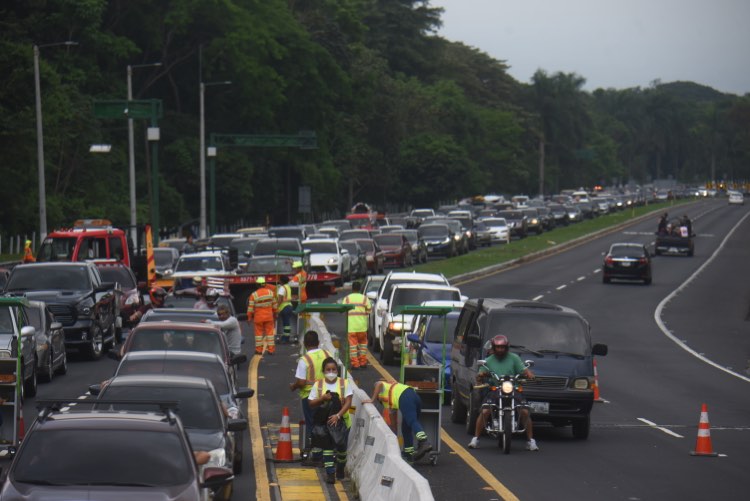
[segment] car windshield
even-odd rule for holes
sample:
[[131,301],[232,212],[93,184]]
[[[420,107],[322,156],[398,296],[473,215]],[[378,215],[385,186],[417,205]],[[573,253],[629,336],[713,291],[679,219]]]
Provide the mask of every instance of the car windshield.
[[218,361],[207,361],[187,360],[176,358],[160,358],[156,360],[133,359],[125,358],[120,364],[114,376],[127,375],[162,374],[180,376],[188,376],[205,378],[211,381],[218,395],[227,395],[230,391],[226,371],[222,363]]
[[319,253],[334,254],[338,253],[337,245],[333,242],[325,242],[316,241],[312,242],[307,242],[303,243],[303,248],[310,251],[312,253]]
[[574,354],[589,355],[589,334],[584,322],[575,316],[525,313],[491,315],[488,327],[489,334],[500,332],[507,336],[511,344],[523,346],[532,351],[553,350]]
[[416,217],[420,217],[422,218],[432,216],[434,215],[434,211],[430,209],[425,209],[423,210],[412,210],[411,215],[411,216]]
[[[205,319],[217,320],[218,316],[216,310],[208,309],[199,309],[193,308],[197,299],[193,298],[176,298],[173,296],[167,296],[167,300],[165,300],[165,308],[152,309],[147,312],[140,322],[155,322],[162,321],[185,322],[201,322]],[[180,308],[176,310],[173,308]]]
[[375,250],[374,244],[372,240],[358,240],[358,242],[361,248],[366,252],[374,252]]
[[173,264],[174,259],[174,255],[171,249],[154,249],[154,257],[157,268],[170,268]]
[[229,244],[240,235],[227,235],[225,236],[215,236],[211,237],[211,244],[217,247],[224,248],[229,247]]
[[37,262],[58,261],[70,261],[72,260],[75,247],[77,241],[77,237],[57,237],[53,238],[49,237],[44,240],[37,255]]
[[458,319],[458,315],[451,315],[444,318],[440,317],[435,317],[430,320],[427,327],[427,331],[424,338],[425,342],[436,343],[442,343],[444,339],[448,342],[453,341],[453,335]]
[[196,256],[194,257],[182,257],[179,261],[176,267],[176,272],[214,271],[223,270],[222,261],[218,256],[208,256],[200,257]]
[[403,237],[400,235],[394,235],[386,234],[384,235],[377,235],[374,239],[381,247],[386,246],[396,246],[400,247],[403,241]]
[[508,219],[512,219],[514,220],[523,218],[523,213],[520,211],[502,211],[497,215],[501,216],[507,220]]
[[10,307],[2,307],[0,310],[0,334],[13,334],[14,332],[12,319],[10,311]]
[[304,239],[304,231],[299,228],[270,228],[268,232],[269,237],[276,238],[294,238],[300,240]]
[[48,266],[32,265],[27,267],[17,268],[12,273],[5,290],[7,291],[46,290],[84,290],[88,289],[89,285],[88,273],[86,267],[72,266],[56,267]]
[[119,266],[100,266],[98,269],[103,282],[115,282],[120,284],[125,289],[135,289],[137,285],[133,277],[126,268]]
[[340,239],[343,240],[359,239],[364,238],[369,238],[370,234],[367,230],[347,230],[341,233]]
[[358,248],[358,244],[354,241],[346,241],[340,243],[340,246],[351,254],[356,256],[360,251]]
[[249,259],[247,263],[246,272],[260,274],[273,274],[277,273],[284,274],[293,274],[293,259],[285,257],[259,257]]
[[407,305],[418,305],[425,301],[443,300],[452,301],[460,301],[460,296],[459,291],[447,289],[436,289],[400,288],[394,293],[392,301],[391,307]]
[[[185,428],[190,429],[217,430],[223,428],[223,424],[217,402],[207,387],[198,388],[180,387],[167,387],[148,385],[140,386],[108,385],[98,398],[113,400],[139,400],[176,401],[178,405],[176,412],[180,417]],[[103,406],[108,410],[132,410],[155,411],[159,408],[152,409],[143,405],[114,404]]]
[[369,292],[377,292],[377,291],[382,283],[383,282],[383,278],[379,278],[381,279],[371,279],[367,282],[364,293],[366,294]]
[[639,246],[613,246],[610,250],[610,255],[615,258],[620,257],[631,257],[636,258],[645,257],[645,253],[643,248]]
[[291,239],[285,239],[283,240],[263,240],[257,243],[253,251],[253,255],[259,256],[268,255],[275,255],[276,251],[280,250],[289,251],[294,251],[298,252],[302,250],[299,241]]
[[399,234],[405,236],[409,243],[414,244],[418,242],[418,238],[419,238],[417,230],[400,230],[395,234]]
[[191,351],[213,353],[224,357],[223,347],[216,332],[200,331],[195,331],[188,329],[174,330],[166,326],[162,328],[133,330],[130,334],[127,351],[165,350],[172,351]]
[[423,238],[444,238],[448,235],[449,231],[448,227],[444,225],[431,225],[427,226],[421,226],[418,230],[419,235]]
[[[103,428],[44,430],[37,431],[27,436],[13,466],[12,477],[14,482],[45,485],[99,485],[165,487],[185,484],[193,479],[194,468],[191,464],[190,452],[178,434],[144,430],[125,430],[109,427]],[[66,459],[61,461],[61,452]]]

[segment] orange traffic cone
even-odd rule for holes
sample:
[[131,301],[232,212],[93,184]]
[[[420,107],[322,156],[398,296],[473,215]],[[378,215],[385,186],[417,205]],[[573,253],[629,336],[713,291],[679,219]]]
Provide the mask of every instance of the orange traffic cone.
[[695,450],[689,453],[694,456],[702,456],[715,457],[719,455],[714,452],[713,453],[710,435],[710,428],[707,410],[707,406],[704,402],[702,405]]
[[292,449],[291,434],[289,412],[288,407],[284,407],[283,410],[281,426],[279,432],[279,439],[277,443],[277,447],[274,460],[276,462],[289,462],[294,461]]
[[596,360],[594,358],[593,363],[593,369],[594,377],[593,390],[594,402],[604,402],[604,399],[601,398],[600,393],[598,377],[598,373]]

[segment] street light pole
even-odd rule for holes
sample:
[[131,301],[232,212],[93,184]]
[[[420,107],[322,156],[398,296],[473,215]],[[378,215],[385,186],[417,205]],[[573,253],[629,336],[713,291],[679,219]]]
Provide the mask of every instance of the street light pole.
[[[128,147],[129,169],[130,212],[131,237],[134,243],[137,241],[137,221],[136,198],[135,170],[134,149],[134,127],[133,118],[128,118]],[[133,99],[132,90],[132,69],[136,68],[153,67],[162,66],[161,62],[133,65],[127,65],[127,100],[130,101]]]
[[207,238],[206,225],[207,227],[206,201],[206,163],[205,132],[205,89],[207,86],[220,85],[229,85],[232,81],[211,82],[207,83],[200,81],[200,88],[200,150],[199,154],[200,162],[200,217],[199,238]]
[[42,109],[41,100],[39,61],[40,48],[62,45],[78,45],[77,42],[69,41],[39,45],[33,45],[34,67],[35,90],[36,125],[37,127],[37,144],[39,196],[39,222],[40,242],[47,236],[46,199],[45,167],[44,162]]

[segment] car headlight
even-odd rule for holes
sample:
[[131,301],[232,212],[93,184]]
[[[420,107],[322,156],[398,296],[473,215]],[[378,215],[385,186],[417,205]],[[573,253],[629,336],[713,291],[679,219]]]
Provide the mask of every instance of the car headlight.
[[512,393],[513,389],[513,382],[511,381],[503,381],[501,387],[501,389],[502,393],[507,394]]
[[590,388],[590,382],[588,378],[576,378],[573,382],[573,388],[579,390],[585,390]]
[[531,224],[539,224],[539,223],[538,219],[535,219],[535,218],[531,220]]
[[332,257],[327,260],[327,264],[338,264],[339,260],[337,257]]
[[205,466],[212,466],[221,467],[226,466],[226,452],[224,448],[218,448],[208,451],[210,455],[210,458],[208,462]]
[[440,243],[445,244],[451,243],[450,242],[450,238],[447,238]]
[[90,300],[87,299],[87,300],[80,302],[76,307],[78,313],[84,316],[87,316],[91,314],[91,308],[92,304],[91,304]]
[[388,330],[397,331],[403,330],[405,325],[405,322],[399,321],[393,321],[388,324]]
[[11,358],[11,351],[7,350],[0,350],[0,359],[7,359]]

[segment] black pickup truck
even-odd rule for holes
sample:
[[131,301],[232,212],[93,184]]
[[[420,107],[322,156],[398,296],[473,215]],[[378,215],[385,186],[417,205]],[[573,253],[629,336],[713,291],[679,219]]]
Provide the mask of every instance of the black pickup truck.
[[667,226],[665,230],[661,231],[657,231],[654,247],[654,252],[656,255],[669,254],[677,254],[690,256],[694,256],[694,240],[695,234],[692,228],[692,224],[687,224],[679,219],[673,219]]
[[5,296],[24,296],[31,300],[38,300],[46,302],[56,321],[62,323],[65,335],[65,343],[68,348],[77,347],[91,359],[95,360],[101,357],[102,353],[113,345],[115,339],[116,305],[116,297],[113,283],[102,282],[101,277],[95,265],[90,262],[57,262],[19,265],[13,269],[4,290]]

